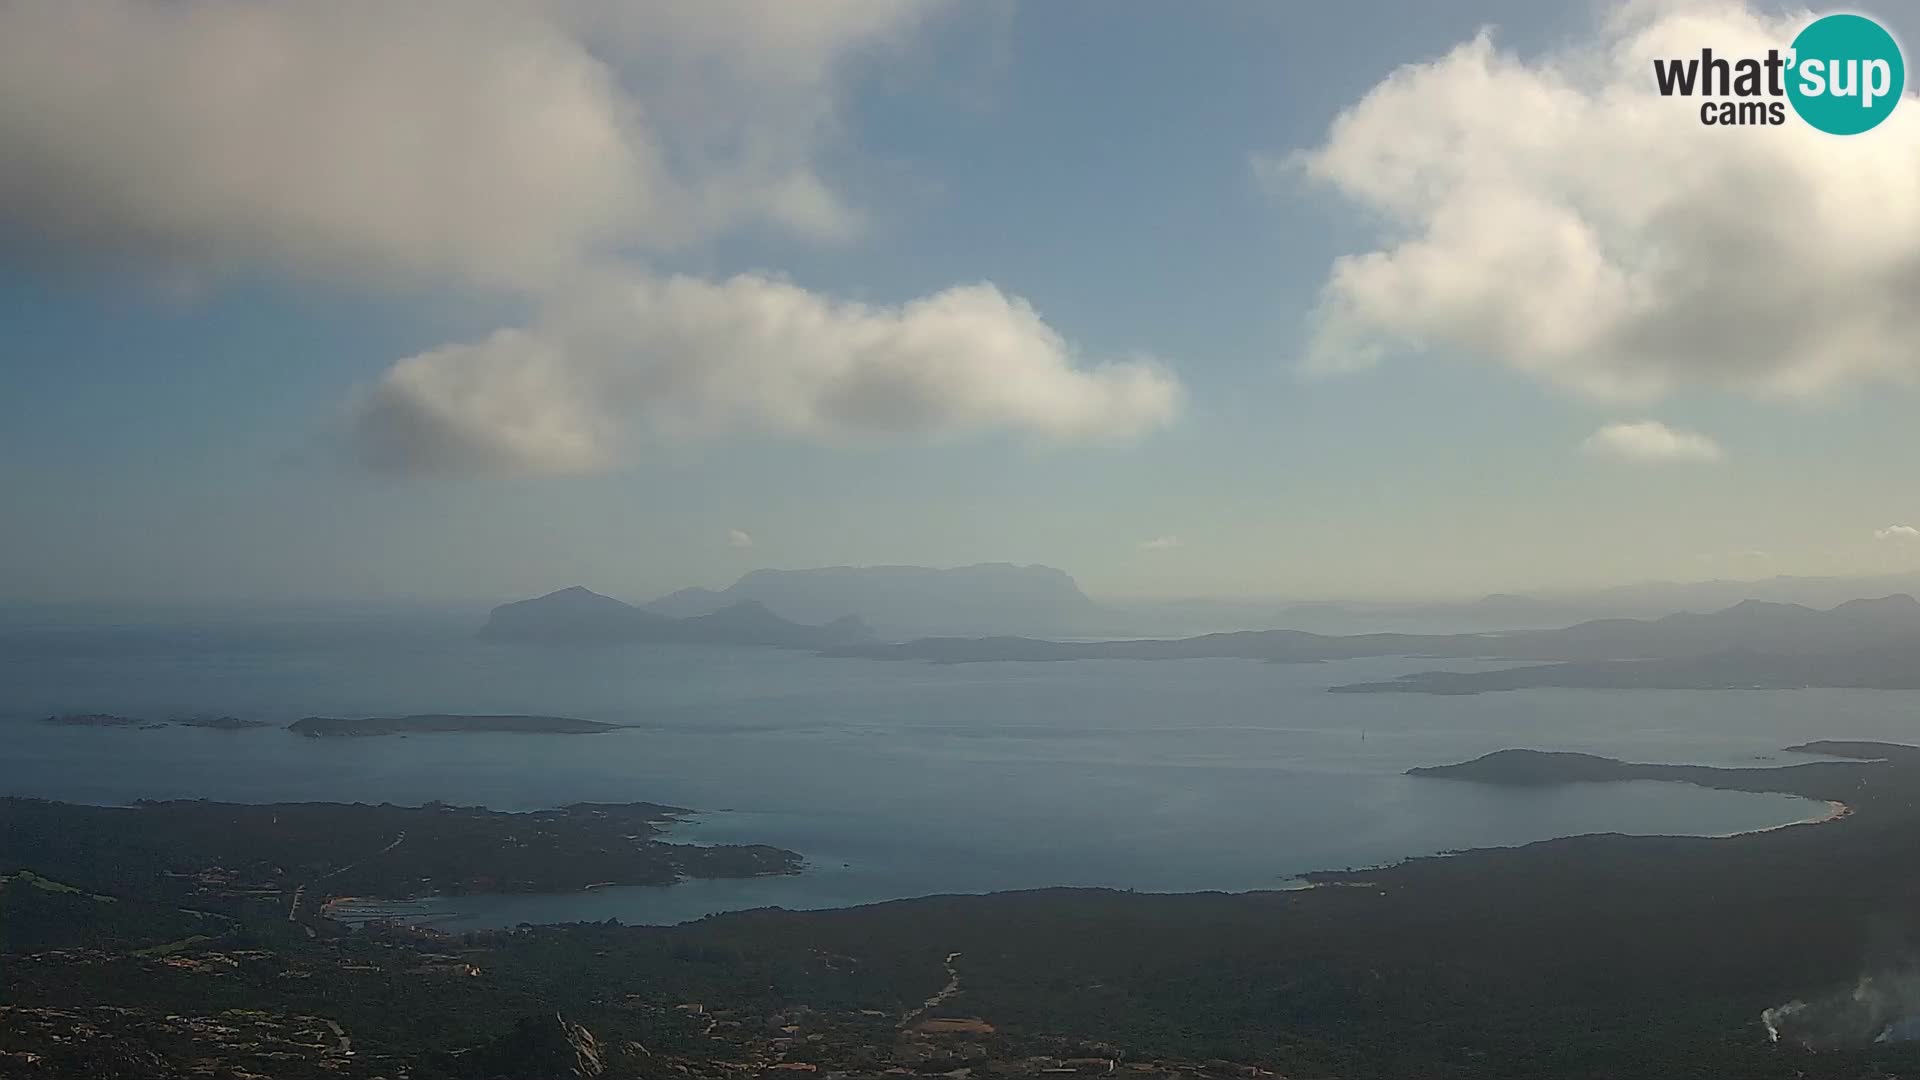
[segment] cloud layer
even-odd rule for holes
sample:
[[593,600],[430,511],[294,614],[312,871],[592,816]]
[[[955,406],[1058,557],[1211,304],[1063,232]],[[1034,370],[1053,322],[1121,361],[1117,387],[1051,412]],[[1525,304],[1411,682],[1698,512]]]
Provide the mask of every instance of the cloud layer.
[[0,110],[0,229],[53,256],[202,272],[261,267],[307,274],[374,275],[536,290],[605,255],[676,247],[740,224],[765,222],[810,236],[844,237],[860,223],[817,173],[815,155],[832,134],[836,72],[852,54],[896,40],[934,7],[911,0],[828,0],[808,4],[586,0],[338,0],[262,3],[246,0],[14,0],[0,5],[0,99],[18,106]]
[[353,405],[356,448],[367,463],[400,471],[580,472],[609,467],[646,439],[745,431],[823,440],[1011,429],[1064,440],[1129,436],[1166,421],[1180,398],[1177,384],[1150,362],[1083,365],[1026,303],[987,284],[950,289],[890,309],[840,302],[766,276],[710,281],[653,274],[660,253],[701,246],[727,230],[770,225],[811,240],[836,241],[859,234],[864,221],[827,183],[820,163],[837,144],[837,108],[856,59],[901,44],[943,6],[930,0],[700,0],[421,0],[399,5],[370,0],[14,0],[0,4],[0,99],[23,107],[0,109],[0,236],[31,256],[200,276],[263,271],[382,287],[395,283],[505,290],[543,311],[542,321],[400,360]]
[[1920,529],[1910,525],[1896,524],[1874,530],[1874,538],[1879,541],[1907,541],[1920,540]]
[[1876,131],[1849,139],[1822,135],[1790,116],[1786,127],[1705,128],[1693,101],[1654,94],[1653,58],[1697,56],[1704,45],[1723,55],[1761,55],[1792,40],[1799,22],[1764,17],[1731,0],[1623,4],[1590,44],[1530,59],[1502,51],[1488,32],[1431,62],[1402,67],[1336,119],[1323,146],[1288,160],[1258,162],[1266,175],[1301,172],[1339,193],[1382,223],[1380,247],[1338,259],[1324,288],[1306,366],[1323,371],[1365,366],[1395,352],[1433,351],[1489,361],[1601,398],[1646,399],[1691,382],[1774,396],[1804,395],[1851,382],[1914,379],[1920,368],[1920,184],[1920,104],[1909,98]]
[[1582,443],[1582,451],[1593,456],[1644,464],[1672,462],[1714,462],[1723,459],[1723,450],[1711,439],[1698,433],[1671,428],[1657,421],[1610,424],[1597,430]]
[[1028,304],[987,284],[953,288],[893,308],[838,302],[784,281],[746,274],[720,283],[685,277],[610,282],[556,304],[539,328],[501,331],[485,341],[436,349],[401,361],[367,391],[355,408],[354,431],[367,462],[392,471],[581,472],[610,467],[650,438],[698,437],[742,430],[830,442],[901,436],[942,436],[1005,428],[1063,442],[1131,437],[1170,421],[1181,401],[1180,385],[1150,360],[1084,364]]

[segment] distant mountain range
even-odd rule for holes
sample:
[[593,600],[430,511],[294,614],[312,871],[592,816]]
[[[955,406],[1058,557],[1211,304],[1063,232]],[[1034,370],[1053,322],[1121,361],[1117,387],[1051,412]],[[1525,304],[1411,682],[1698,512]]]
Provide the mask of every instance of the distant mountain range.
[[[1038,639],[1217,638],[1240,632],[1278,634],[1277,628],[1319,636],[1388,635],[1421,639],[1478,637],[1526,630],[1545,631],[1595,619],[1601,636],[1607,623],[1684,612],[1716,612],[1749,600],[1781,606],[1830,607],[1857,596],[1920,592],[1920,574],[1873,578],[1778,577],[1764,580],[1642,584],[1587,591],[1524,595],[1500,592],[1473,600],[1387,603],[1212,599],[1094,603],[1068,574],[1051,566],[986,563],[959,567],[885,566],[753,570],[723,589],[685,588],[635,606],[588,593],[562,613],[557,602],[550,614],[569,623],[569,636],[591,637],[596,620],[606,620],[614,637],[776,638],[783,642],[816,640],[765,619],[767,614],[797,626],[825,627],[851,616],[882,639],[1016,637]],[[729,617],[754,625],[732,628],[673,627],[636,620],[635,611],[679,621],[716,615],[743,602],[758,604]],[[1242,640],[1201,646],[1259,651],[1279,647],[1274,641]],[[1459,650],[1425,641],[1450,656]]]
[[643,642],[723,644],[808,649],[822,649],[874,640],[873,631],[857,617],[843,616],[821,625],[804,624],[781,617],[754,600],[739,600],[707,614],[681,618],[660,614],[575,586],[532,599],[495,607],[479,635],[492,640],[555,643]]
[[[1096,659],[1246,658],[1273,662],[1311,662],[1378,657],[1496,660],[1536,663],[1487,671],[1428,671],[1386,681],[1331,687],[1345,693],[1406,692],[1460,694],[1531,687],[1763,688],[1815,686],[1920,689],[1920,602],[1907,593],[1842,602],[1828,609],[1750,598],[1709,613],[1683,612],[1652,618],[1601,618],[1554,628],[1480,632],[1327,634],[1294,629],[1244,630],[1175,638],[1070,640],[1078,629],[1112,622],[1114,613],[1090,602],[1068,575],[1048,567],[986,564],[959,568],[885,567],[753,571],[725,590],[685,589],[640,607],[576,587],[495,608],[481,635],[497,640],[558,643],[637,642],[732,644],[812,650],[830,656],[951,663]],[[1480,617],[1539,618],[1551,607],[1523,597],[1498,595],[1470,605]],[[1058,626],[1045,634],[966,633],[963,627]],[[899,641],[903,627],[942,626],[944,634]],[[1782,588],[1830,588],[1828,579],[1778,579]],[[1729,582],[1676,587],[1710,592]]]
[[685,588],[644,605],[647,612],[674,618],[702,617],[745,601],[757,603],[781,617],[801,623],[821,623],[854,615],[884,635],[1011,633],[1072,636],[1096,630],[1107,617],[1065,572],[1048,566],[988,563],[951,568],[910,566],[834,567],[794,570],[756,569],[723,590]]
[[1753,580],[1721,579],[1687,582],[1648,582],[1591,590],[1508,597],[1519,611],[1583,610],[1587,617],[1606,615],[1647,617],[1675,611],[1713,612],[1746,600],[1828,609],[1855,598],[1920,593],[1920,573],[1902,573],[1855,577],[1783,575]]
[[1648,622],[1605,620],[1557,632],[1571,642],[1639,642],[1638,655],[1620,658],[1601,648],[1597,659],[1579,656],[1573,647],[1562,656],[1531,655],[1527,659],[1559,659],[1564,662],[1477,672],[1426,671],[1387,681],[1332,687],[1338,693],[1402,692],[1457,694],[1540,687],[1679,689],[1785,689],[1815,687],[1920,689],[1920,603],[1907,593],[1878,599],[1849,601],[1824,612],[1801,606],[1749,600],[1712,615],[1679,614]]
[[1532,688],[1760,690],[1819,688],[1845,688],[1889,690],[1920,689],[1920,643],[1911,642],[1830,653],[1801,654],[1735,649],[1703,655],[1638,660],[1586,661],[1531,665],[1483,672],[1427,671],[1388,681],[1351,684],[1329,687],[1339,693],[1418,693],[1457,695]]
[[[1591,621],[1560,629],[1471,634],[1376,634],[1329,636],[1294,630],[1243,631],[1177,639],[1062,642],[1020,637],[925,638],[900,644],[863,643],[831,648],[832,655],[953,662],[1097,659],[1251,658],[1277,662],[1307,662],[1389,656],[1592,662],[1710,657],[1738,650],[1773,656],[1837,656],[1863,653],[1920,656],[1920,601],[1904,594],[1877,599],[1848,601],[1826,612],[1795,605],[1748,600],[1711,614],[1680,613],[1651,620],[1613,619]],[[1378,689],[1401,686],[1397,683],[1368,687]],[[1485,673],[1489,679],[1514,673]]]
[[1653,618],[1674,612],[1716,612],[1746,599],[1826,609],[1856,597],[1920,592],[1920,573],[1856,577],[1779,576],[1754,580],[1723,579],[1688,582],[1649,582],[1585,590],[1550,591],[1530,594],[1496,593],[1473,599],[1416,601],[1291,601],[1267,599],[1205,599],[1134,601],[1112,606],[1113,617],[1101,622],[1101,636],[1182,635],[1247,628],[1282,627],[1333,635],[1379,632],[1433,633],[1555,628],[1601,618]]

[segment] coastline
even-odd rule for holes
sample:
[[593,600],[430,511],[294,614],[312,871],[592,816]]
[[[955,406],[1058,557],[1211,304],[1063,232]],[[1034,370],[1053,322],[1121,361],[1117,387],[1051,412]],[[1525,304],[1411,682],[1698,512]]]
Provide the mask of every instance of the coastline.
[[[1822,769],[1878,771],[1877,764],[1840,758],[1801,766],[1754,768],[1691,766],[1610,766],[1621,780],[1677,780],[1701,799],[1714,799],[1714,789],[1799,796],[1713,819],[1641,809],[1612,820],[1583,813],[1555,820],[1555,832],[1474,823],[1514,820],[1515,808],[1495,791],[1490,802],[1475,796],[1462,802],[1468,813],[1447,818],[1462,831],[1433,835],[1430,844],[1355,852],[1318,850],[1311,860],[1266,851],[1259,874],[1224,873],[1219,876],[1164,875],[1158,880],[1101,879],[1050,872],[1046,865],[1025,875],[980,876],[966,863],[957,872],[900,874],[894,864],[859,851],[820,856],[803,832],[774,828],[780,815],[750,812],[731,822],[721,813],[651,804],[647,818],[674,860],[703,861],[717,843],[732,847],[761,848],[749,841],[763,829],[804,853],[805,867],[761,865],[755,872],[712,879],[676,874],[673,880],[630,882],[616,889],[609,873],[588,871],[578,889],[548,890],[492,889],[442,896],[436,892],[410,890],[385,900],[433,899],[465,909],[500,900],[508,923],[556,924],[612,918],[643,925],[669,925],[714,913],[776,906],[794,910],[839,910],[907,898],[1081,887],[1129,888],[1161,894],[1221,892],[1228,894],[1311,891],[1329,879],[1369,877],[1407,860],[1456,857],[1473,851],[1509,849],[1594,835],[1671,836],[1710,839],[1780,831],[1791,825],[1821,823],[1851,814],[1856,795],[1814,782]],[[1669,795],[1616,789],[1612,795],[1573,796],[1600,805],[1667,806]],[[553,805],[535,803],[502,813],[542,816],[555,812]],[[728,801],[725,793],[705,792],[714,805]],[[374,848],[392,841],[385,833],[368,841]],[[571,808],[590,812],[604,805],[584,802]],[[1872,757],[1884,761],[1887,750],[1876,744]]]
[[1854,808],[1847,803],[1837,800],[1828,799],[1826,812],[1820,815],[1765,828],[1712,835],[1711,839],[1730,839],[1735,837],[1761,835],[1799,827],[1827,824],[1851,817],[1854,813]]
[[[1593,833],[1505,848],[1475,849],[1310,879],[1309,887],[1238,893],[1153,893],[1107,888],[1059,888],[921,897],[835,910],[751,910],[675,925],[617,925],[604,915],[567,925],[491,926],[423,906],[333,904],[326,913],[399,915],[438,934],[387,934],[375,959],[350,935],[275,938],[277,958],[210,937],[164,958],[129,951],[125,968],[144,1006],[176,1012],[177,970],[216,971],[296,1013],[334,1016],[370,1048],[410,1034],[389,1015],[391,998],[365,992],[385,977],[416,1001],[507,1014],[530,999],[613,1026],[625,1012],[592,1010],[639,990],[666,957],[728,957],[719,983],[684,988],[677,975],[660,1001],[727,1002],[711,985],[766,986],[766,971],[794,979],[783,1000],[805,1005],[856,988],[875,1012],[879,1046],[897,1045],[896,1018],[957,972],[967,981],[956,1012],[1004,1031],[1067,1031],[1135,1053],[1262,1059],[1278,1074],[1380,1078],[1409,1075],[1408,1061],[1438,1063],[1418,1075],[1466,1077],[1729,1075],[1758,1077],[1920,1075],[1920,1046],[1884,1047],[1871,1041],[1884,1023],[1832,1035],[1807,1020],[1856,1005],[1875,941],[1920,930],[1908,898],[1920,887],[1920,867],[1888,854],[1909,849],[1920,823],[1920,749],[1848,743],[1859,758],[1764,769],[1636,765],[1578,756],[1507,754],[1452,773],[1485,784],[1585,784],[1592,775],[1689,781],[1695,787],[1791,793],[1826,805],[1802,808],[1800,824],[1859,818],[1851,827],[1823,832],[1772,827],[1759,839]],[[90,953],[51,966],[39,960],[5,969],[31,995],[64,1006]],[[191,939],[198,929],[159,904],[130,950]],[[1768,1040],[1759,1019],[1793,1000],[1814,1003],[1810,1011]],[[1287,981],[1250,1003],[1247,987],[1279,970]],[[284,927],[287,909],[251,907],[259,926]],[[280,977],[291,967],[318,981]]]

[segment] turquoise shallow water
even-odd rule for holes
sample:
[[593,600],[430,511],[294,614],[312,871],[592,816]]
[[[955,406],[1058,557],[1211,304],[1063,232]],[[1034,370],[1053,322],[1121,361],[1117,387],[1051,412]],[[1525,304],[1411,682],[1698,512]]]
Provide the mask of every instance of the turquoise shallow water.
[[[1806,800],[1647,783],[1510,791],[1402,776],[1407,766],[1458,761],[1508,746],[1595,752],[1632,759],[1749,765],[1790,760],[1777,747],[1828,735],[1920,741],[1919,697],[1862,691],[1732,692],[1536,691],[1466,697],[1325,694],[1324,687],[1432,665],[1397,661],[1285,666],[1225,660],[938,666],[829,659],[767,650],[639,647],[563,650],[488,645],[436,626],[257,625],[210,628],[85,628],[0,632],[0,792],[105,803],[155,797],[462,802],[516,810],[587,800],[656,800],[703,811],[677,833],[689,842],[769,842],[805,853],[810,869],[800,877],[599,890],[585,895],[466,898],[433,904],[476,925],[616,917],[629,922],[676,921],[730,908],[835,906],[927,894],[1080,884],[1177,892],[1281,887],[1300,872],[1596,831],[1717,834],[1776,826],[1825,812]],[[550,713],[632,724],[633,729],[593,736],[472,735],[311,741],[279,731],[57,729],[33,721],[54,711],[104,711],[154,717],[213,711],[284,723],[308,714],[369,715],[427,711]]]

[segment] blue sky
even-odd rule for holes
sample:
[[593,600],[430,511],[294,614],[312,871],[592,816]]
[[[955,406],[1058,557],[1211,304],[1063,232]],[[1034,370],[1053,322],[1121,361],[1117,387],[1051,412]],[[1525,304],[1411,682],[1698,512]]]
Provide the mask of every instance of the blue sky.
[[[1763,32],[1776,12],[1715,3],[1614,6],[1369,1],[1341,4],[1027,4],[855,11],[840,25],[740,44],[730,27],[623,27],[569,20],[559,37],[604,67],[659,129],[646,130],[681,201],[579,221],[543,206],[529,227],[585,236],[548,270],[495,272],[539,230],[469,250],[423,230],[422,255],[399,240],[410,218],[342,219],[337,200],[261,191],[208,171],[334,138],[318,168],[346,170],[390,141],[356,142],[351,86],[386,88],[380,109],[444,126],[404,73],[350,68],[285,118],[185,100],[126,103],[126,132],[83,110],[116,106],[68,73],[0,75],[7,99],[40,101],[50,123],[0,122],[0,300],[1,598],[40,601],[494,600],[579,583],[630,599],[729,579],[754,566],[1007,561],[1057,564],[1098,596],[1440,596],[1663,579],[1920,570],[1920,545],[1873,534],[1920,516],[1912,490],[1912,367],[1879,344],[1909,328],[1895,309],[1920,283],[1920,211],[1893,185],[1876,221],[1853,201],[1916,175],[1920,105],[1840,148],[1806,131],[1705,132],[1682,110],[1649,136],[1579,63],[1614,45]],[[1025,302],[1061,344],[1021,337],[1008,360],[1001,322],[923,356],[911,314],[895,336],[859,321],[822,343],[776,340],[726,378],[784,387],[789,356],[877,334],[887,377],[856,415],[723,388],[675,399],[700,359],[744,350],[720,295],[717,327],[664,298],[613,331],[622,346],[584,359],[583,280],[719,282],[741,273],[793,286],[796,304],[895,306],[978,283]],[[1812,244],[1845,263],[1809,268],[1877,306],[1816,319],[1778,356],[1740,343],[1760,314],[1833,300],[1765,280],[1666,311],[1656,299],[1589,328],[1571,313],[1516,326],[1503,312],[1586,312],[1548,226],[1477,248],[1507,217],[1449,239],[1444,222],[1503,201],[1560,212],[1611,261],[1656,282],[1679,259],[1738,280],[1755,263],[1782,279]],[[369,399],[407,423],[490,392],[533,410],[510,349],[494,364],[458,351],[423,385],[394,382],[396,361],[525,326],[565,385],[590,392],[535,415],[539,447],[470,430],[399,467],[363,453]],[[1643,206],[1686,211],[1701,197],[1674,162],[1700,161],[1723,194],[1757,183],[1815,192],[1844,166],[1850,198],[1792,204],[1790,221],[1678,239]],[[1421,278],[1405,259],[1378,289],[1326,300],[1336,258],[1385,251],[1424,232],[1458,272]],[[31,3],[0,17],[0,39],[111,68],[111,48]],[[201,20],[154,36],[152,87],[205,64],[230,5],[194,2]],[[1333,312],[1388,343],[1380,363],[1344,374],[1303,373]],[[633,34],[697,40],[723,74],[678,76]],[[440,59],[455,76],[526,39],[477,35]],[[406,40],[374,7],[346,6],[339,34]],[[138,145],[136,125],[177,125],[195,160]],[[1543,111],[1491,117],[1473,89],[1495,72],[1500,110],[1538,90]],[[1711,446],[1702,451],[1600,428],[1650,421]],[[1375,192],[1368,177],[1408,164],[1437,187]],[[479,175],[498,159],[484,122],[459,152]],[[1406,64],[1429,65],[1406,99],[1369,94]],[[1124,393],[1086,374],[1108,359],[1148,381]],[[1617,149],[1565,174],[1539,162],[1611,146]],[[1495,25],[1492,61],[1453,52]],[[1543,115],[1587,131],[1516,137]],[[1913,41],[1920,27],[1889,7],[1886,24]],[[1668,187],[1610,202],[1666,169]],[[1418,135],[1454,129],[1465,156]],[[582,444],[553,429],[578,421],[598,433]],[[312,26],[254,28],[311,43]],[[791,203],[794,176],[828,194]],[[895,400],[925,422],[873,415]],[[133,26],[150,4],[114,0]],[[406,428],[406,448],[447,433]]]

